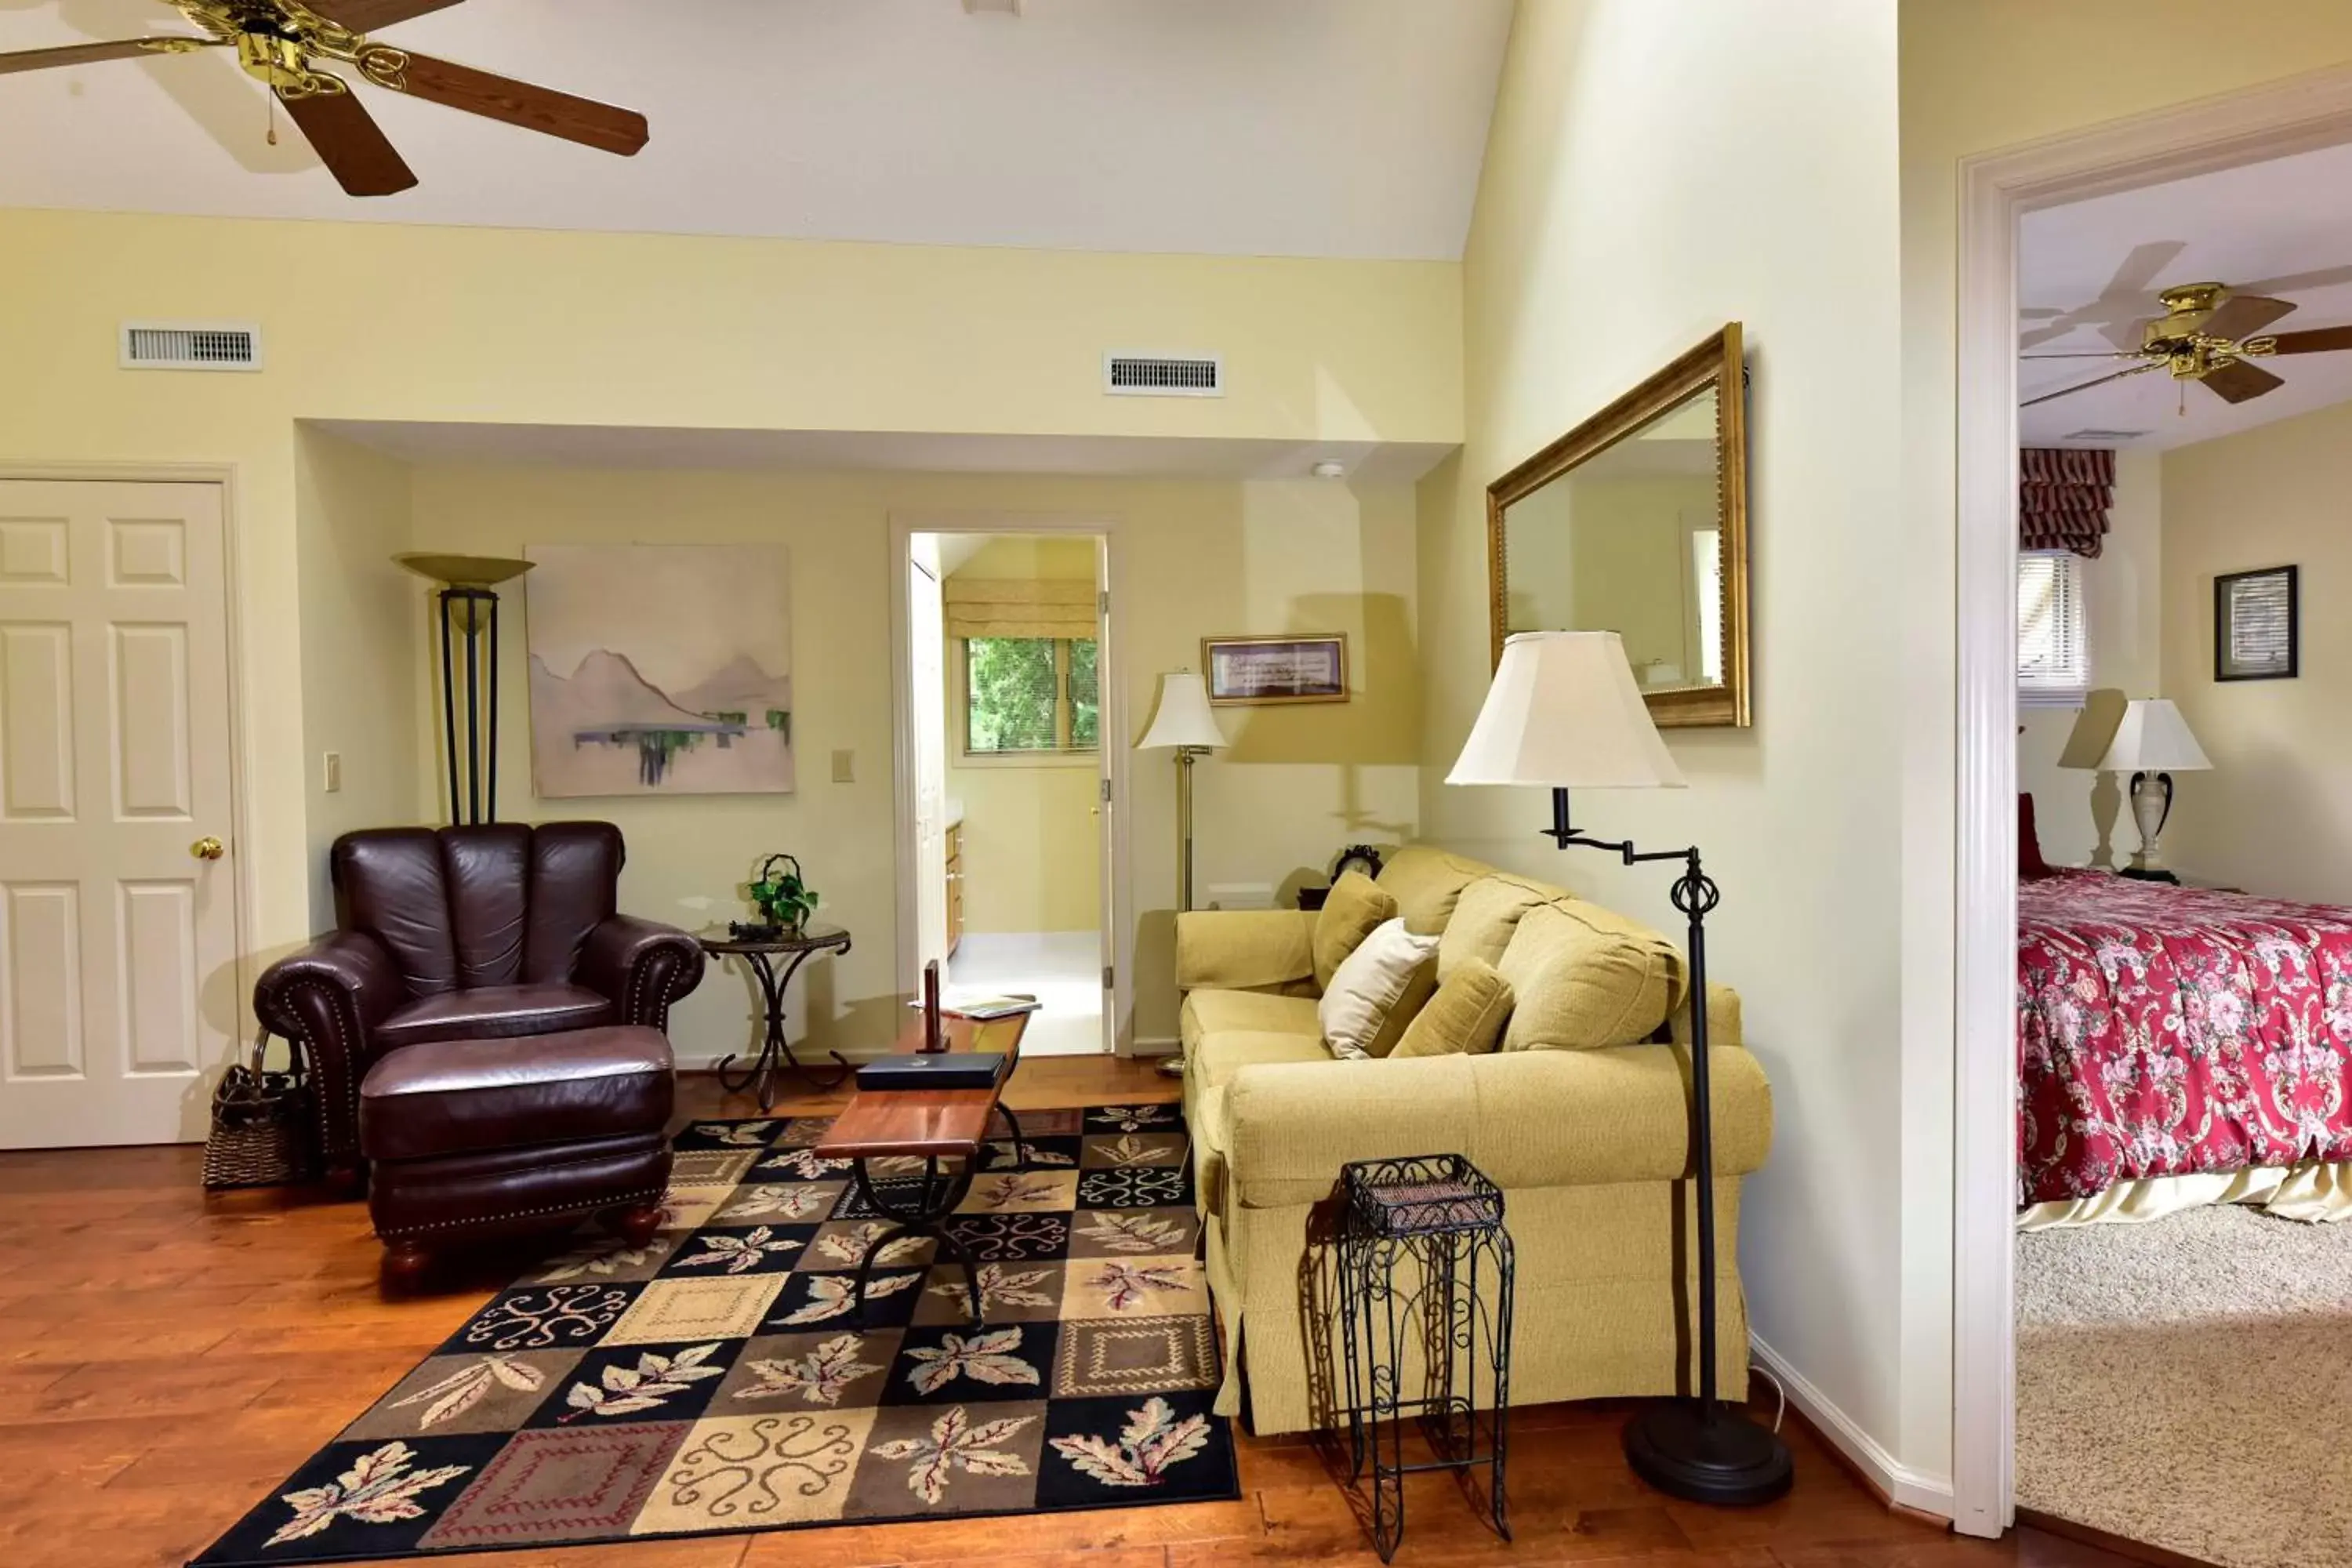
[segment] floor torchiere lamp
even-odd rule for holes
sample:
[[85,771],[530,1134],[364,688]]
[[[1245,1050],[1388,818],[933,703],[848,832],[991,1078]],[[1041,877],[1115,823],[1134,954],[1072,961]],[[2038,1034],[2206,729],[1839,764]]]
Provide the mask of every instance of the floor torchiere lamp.
[[1572,824],[1569,788],[1680,788],[1685,782],[1650,717],[1616,632],[1538,632],[1509,637],[1481,710],[1447,784],[1461,785],[1535,785],[1552,790],[1552,825],[1541,831],[1560,847],[1592,847],[1620,856],[1625,864],[1679,861],[1685,868],[1672,889],[1672,900],[1687,920],[1692,1029],[1692,1149],[1696,1202],[1698,1396],[1654,1401],[1628,1423],[1623,1440],[1628,1460],[1641,1479],[1674,1497],[1716,1504],[1761,1504],[1785,1493],[1793,1477],[1790,1451],[1776,1436],[1717,1396],[1715,1222],[1704,918],[1720,901],[1717,887],[1704,874],[1697,847],[1642,852],[1632,842],[1595,839]]
[[[1166,672],[1160,676],[1158,706],[1150,725],[1136,746],[1137,750],[1173,749],[1178,770],[1178,811],[1180,839],[1178,910],[1184,912],[1192,909],[1192,769],[1196,759],[1228,744],[1212,712],[1203,677],[1192,671]],[[1162,1058],[1160,1070],[1172,1077],[1182,1071],[1181,1055]]]
[[[446,751],[451,824],[478,824],[497,821],[497,748],[499,726],[499,597],[494,585],[528,573],[534,563],[527,560],[411,552],[394,557],[399,565],[441,585],[437,595]],[[461,637],[464,645],[462,673],[455,647]],[[459,691],[463,692],[464,729],[459,728]]]

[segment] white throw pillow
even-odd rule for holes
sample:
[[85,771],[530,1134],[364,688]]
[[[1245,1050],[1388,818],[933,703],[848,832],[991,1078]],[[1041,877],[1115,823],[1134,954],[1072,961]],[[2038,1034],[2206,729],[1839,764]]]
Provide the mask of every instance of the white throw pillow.
[[1407,931],[1403,919],[1392,919],[1375,928],[1339,966],[1318,1004],[1318,1022],[1326,1043],[1336,1058],[1354,1059],[1369,1058],[1370,1044],[1403,995],[1416,971],[1434,956],[1439,937],[1417,935]]

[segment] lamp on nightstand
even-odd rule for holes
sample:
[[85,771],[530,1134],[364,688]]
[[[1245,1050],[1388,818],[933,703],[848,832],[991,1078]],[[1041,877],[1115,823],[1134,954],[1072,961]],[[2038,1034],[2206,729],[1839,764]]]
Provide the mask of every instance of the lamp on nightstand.
[[1625,865],[1674,861],[1683,868],[1670,892],[1673,904],[1687,918],[1691,1023],[1691,1149],[1696,1202],[1697,1398],[1658,1399],[1633,1417],[1622,1436],[1628,1462],[1643,1480],[1674,1497],[1716,1504],[1759,1504],[1782,1495],[1792,1482],[1792,1458],[1786,1444],[1717,1396],[1715,1210],[1704,919],[1720,901],[1717,887],[1704,872],[1697,847],[1650,851],[1590,836],[1572,824],[1569,788],[1682,788],[1685,782],[1652,720],[1617,632],[1567,631],[1517,634],[1507,638],[1484,704],[1447,784],[1460,785],[1515,785],[1549,788],[1553,822],[1541,831],[1561,847],[1593,847],[1619,857]]
[[2106,753],[2096,765],[2100,771],[2130,773],[2128,791],[2142,846],[2119,874],[2128,878],[2169,882],[2178,879],[2162,863],[2158,842],[2173,801],[2173,771],[2207,771],[2213,767],[2171,700],[2161,698],[2130,701]]

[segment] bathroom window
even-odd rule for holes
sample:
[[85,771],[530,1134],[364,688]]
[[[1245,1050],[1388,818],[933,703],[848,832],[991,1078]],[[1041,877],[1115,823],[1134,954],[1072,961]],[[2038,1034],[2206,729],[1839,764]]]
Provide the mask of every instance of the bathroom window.
[[1099,745],[1099,700],[1096,642],[1093,638],[976,637],[962,639],[963,752],[972,756],[1092,753]]

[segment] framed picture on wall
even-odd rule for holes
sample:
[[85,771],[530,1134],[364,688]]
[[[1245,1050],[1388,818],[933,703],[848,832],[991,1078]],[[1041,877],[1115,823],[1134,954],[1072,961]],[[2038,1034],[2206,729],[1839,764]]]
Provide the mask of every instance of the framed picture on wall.
[[2298,678],[2299,671],[2299,589],[2297,566],[2285,566],[2215,576],[2214,678],[2218,682]]
[[1211,705],[1232,706],[1336,702],[1349,701],[1346,635],[1204,638],[1201,644]]

